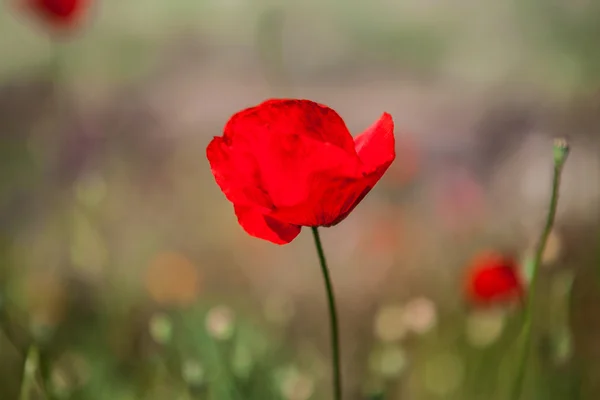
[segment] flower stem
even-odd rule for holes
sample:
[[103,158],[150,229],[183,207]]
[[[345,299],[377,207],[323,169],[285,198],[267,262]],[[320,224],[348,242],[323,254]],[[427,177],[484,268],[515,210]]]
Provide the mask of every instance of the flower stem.
[[342,400],[341,367],[338,319],[333,288],[322,245],[319,232],[317,227],[311,227],[312,231],[326,288],[329,312],[331,335],[331,339],[332,355],[333,359],[332,363],[334,387],[334,400]]
[[538,272],[548,239],[552,230],[554,223],[557,209],[562,170],[569,152],[569,147],[567,143],[564,139],[556,139],[554,145],[554,165],[551,197],[545,225],[536,248],[532,268],[532,276],[528,291],[524,320],[519,337],[520,340],[524,340],[523,345],[520,351],[517,374],[512,393],[511,400],[516,400],[520,399],[524,389],[527,362],[532,339],[533,311],[535,294],[538,277]]

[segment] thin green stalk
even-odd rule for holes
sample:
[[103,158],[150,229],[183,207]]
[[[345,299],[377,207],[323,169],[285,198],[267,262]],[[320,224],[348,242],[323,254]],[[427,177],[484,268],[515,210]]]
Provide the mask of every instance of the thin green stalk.
[[538,272],[548,239],[552,230],[554,223],[557,209],[561,177],[563,167],[569,152],[569,147],[567,142],[563,139],[556,139],[554,145],[554,165],[551,198],[545,225],[536,248],[532,268],[532,276],[528,291],[526,306],[523,325],[519,337],[519,341],[524,340],[520,353],[517,374],[510,399],[517,400],[521,398],[524,389],[524,385],[527,368],[527,364],[532,338],[533,312],[535,294],[538,278]]
[[332,358],[333,358],[332,364],[334,387],[334,400],[342,400],[341,366],[339,335],[338,320],[333,287],[329,273],[321,241],[319,232],[317,227],[311,227],[315,244],[317,251],[324,280],[327,294],[331,335]]
[[31,393],[32,389],[35,384],[35,375],[38,367],[39,361],[39,354],[36,347],[33,345],[28,349],[24,365],[24,372],[21,384],[21,387],[19,399],[22,400],[29,400],[31,397]]

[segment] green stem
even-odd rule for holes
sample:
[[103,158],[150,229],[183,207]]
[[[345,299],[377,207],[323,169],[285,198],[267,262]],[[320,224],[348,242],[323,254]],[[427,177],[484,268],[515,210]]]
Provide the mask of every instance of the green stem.
[[319,232],[317,227],[311,227],[313,236],[326,288],[329,312],[329,316],[331,333],[331,339],[332,355],[333,359],[332,363],[334,387],[334,400],[342,400],[341,366],[339,335],[338,321],[333,288],[322,245]]
[[516,400],[520,399],[524,389],[524,385],[527,368],[527,363],[532,340],[533,311],[535,295],[539,273],[539,269],[546,245],[554,224],[557,209],[562,170],[568,154],[569,149],[567,143],[562,140],[556,140],[554,147],[554,165],[551,198],[545,225],[536,248],[532,268],[532,276],[528,291],[524,320],[519,339],[524,341],[521,349],[516,379],[514,383],[511,399]]
[[22,400],[29,400],[31,396],[31,391],[35,383],[35,375],[38,367],[39,359],[39,354],[36,347],[33,345],[29,347],[24,364],[24,370],[23,377],[21,383],[21,387],[19,399]]

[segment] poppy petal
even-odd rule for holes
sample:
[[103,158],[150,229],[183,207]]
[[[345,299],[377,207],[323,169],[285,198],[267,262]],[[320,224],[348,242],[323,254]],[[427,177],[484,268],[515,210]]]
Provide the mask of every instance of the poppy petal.
[[363,165],[363,177],[345,188],[346,199],[340,213],[337,216],[329,225],[335,225],[345,219],[364,198],[381,178],[395,159],[395,151],[394,124],[391,115],[387,113],[383,113],[379,120],[361,134],[355,138],[355,144],[358,155]]
[[[390,114],[384,113],[381,118],[355,140],[357,150],[361,163],[359,167],[362,171],[353,171],[340,162],[339,167],[321,171],[311,177],[310,186],[311,192],[308,198],[297,206],[283,207],[278,207],[274,214],[283,220],[306,226],[333,226],[345,219],[364,198],[380,179],[395,159],[395,142],[393,134],[394,124]],[[317,156],[317,163],[324,156],[333,167],[335,161],[330,150],[325,156],[314,152]]]
[[259,177],[259,173],[255,158],[250,154],[227,145],[223,138],[219,137],[215,137],[209,144],[206,151],[211,168],[213,174],[217,183],[229,201],[240,206],[251,207],[263,207],[265,212],[272,207],[272,203],[267,193],[262,187]]
[[342,177],[353,178],[359,176],[360,166],[352,138],[343,121],[333,110],[313,102],[302,100],[271,100],[251,109],[245,110],[233,116],[226,126],[223,140],[232,142],[232,147],[239,146],[250,149],[258,167],[258,171],[263,188],[277,208],[288,208],[300,205],[311,206],[309,198],[318,196],[322,187],[330,187],[330,177]]
[[246,232],[252,236],[272,242],[279,245],[290,243],[301,231],[301,226],[281,222],[271,217],[263,215],[259,210],[254,208],[235,205],[235,212],[239,222]]
[[339,212],[334,216],[336,217],[327,222],[324,226],[333,226],[343,221],[368,194],[383,174],[383,172],[378,175],[371,175],[371,176],[355,182],[344,191],[345,195],[345,199]]
[[356,192],[356,190],[364,190],[364,185],[355,178],[345,178],[325,172],[314,177],[312,185],[312,191],[304,202],[292,206],[284,207],[278,207],[270,214],[274,217],[280,220],[303,226],[330,226],[336,223],[340,216],[342,214],[351,207],[354,202],[361,194]]
[[395,150],[394,125],[392,117],[389,113],[383,113],[379,120],[377,121],[365,131],[354,139],[356,151],[365,168],[364,173],[369,174],[377,173],[380,177],[394,160],[396,155]]
[[250,136],[255,141],[257,131],[261,136],[272,134],[279,136],[305,136],[324,143],[329,143],[350,153],[354,153],[354,144],[351,135],[342,118],[331,108],[309,100],[285,99],[270,99],[256,106],[241,111],[232,116],[226,125],[224,135],[231,138],[241,136]]

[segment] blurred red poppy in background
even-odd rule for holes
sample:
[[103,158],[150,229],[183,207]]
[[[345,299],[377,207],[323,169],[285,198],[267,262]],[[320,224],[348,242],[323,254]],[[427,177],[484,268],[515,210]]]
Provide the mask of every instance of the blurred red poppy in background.
[[207,155],[215,180],[225,195],[233,204],[239,223],[250,235],[279,244],[290,243],[299,233],[302,226],[332,226],[343,220],[377,183],[395,158],[394,124],[391,115],[385,113],[365,132],[353,139],[341,117],[333,109],[308,100],[274,99],[236,113],[226,124],[223,136],[214,138],[207,147]]
[[522,300],[524,293],[524,288],[517,264],[514,259],[493,251],[489,251],[476,256],[467,270],[466,285],[466,295],[469,302],[475,305],[494,305],[513,302]]
[[45,23],[54,29],[64,29],[73,28],[80,20],[89,4],[89,0],[20,0],[22,5],[32,12]]

